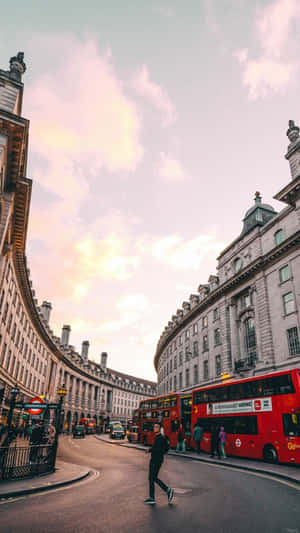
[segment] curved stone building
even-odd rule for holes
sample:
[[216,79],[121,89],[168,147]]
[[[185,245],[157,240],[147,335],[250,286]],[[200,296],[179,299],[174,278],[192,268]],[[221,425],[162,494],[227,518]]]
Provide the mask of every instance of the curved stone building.
[[24,61],[23,54],[19,53],[16,57],[11,58],[9,71],[0,70],[0,409],[1,421],[5,423],[9,408],[11,388],[18,382],[20,389],[20,397],[27,401],[31,398],[42,395],[51,402],[57,402],[57,388],[64,383],[68,392],[64,402],[64,426],[67,431],[80,417],[94,417],[98,423],[108,417],[124,421],[129,418],[141,399],[156,395],[156,383],[120,373],[107,367],[107,354],[103,352],[98,364],[88,359],[89,342],[84,340],[80,354],[69,344],[70,326],[63,326],[61,339],[55,336],[49,325],[51,303],[45,301],[39,307],[30,277],[30,273],[27,267],[25,251],[32,183],[26,176],[29,123],[22,115],[23,84],[21,80],[26,68]]
[[289,141],[286,158],[290,164],[291,180],[274,198],[284,203],[285,207],[278,213],[269,205],[263,203],[259,192],[255,194],[254,204],[244,215],[242,233],[218,256],[217,275],[211,275],[206,284],[199,285],[197,293],[190,296],[171,318],[160,337],[153,362],[158,375],[158,393],[162,394],[180,390],[189,390],[198,386],[219,382],[229,375],[234,378],[271,372],[300,366],[299,319],[300,291],[300,145],[299,128],[290,120],[287,134]]

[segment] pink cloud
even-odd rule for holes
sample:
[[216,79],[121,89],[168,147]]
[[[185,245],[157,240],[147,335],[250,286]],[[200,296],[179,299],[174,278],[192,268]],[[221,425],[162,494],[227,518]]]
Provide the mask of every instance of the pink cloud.
[[260,55],[255,59],[249,58],[249,50],[245,49],[234,52],[234,55],[242,66],[243,72],[242,77],[244,85],[248,88],[249,94],[249,98],[254,100],[258,98],[265,97],[270,93],[281,91],[291,84],[295,78],[299,67],[299,61],[297,56],[298,44],[298,31],[296,23],[300,21],[300,5],[298,0],[275,0],[265,7],[257,11],[257,15],[255,23],[255,28],[261,51]]
[[180,162],[175,158],[161,151],[160,155],[160,159],[158,168],[158,172],[161,177],[165,180],[171,182],[180,182],[185,181],[186,178],[184,170]]
[[145,98],[150,101],[153,106],[162,114],[162,124],[166,126],[175,122],[177,118],[176,110],[167,93],[163,88],[156,83],[151,80],[148,69],[146,65],[144,65],[139,72],[134,75],[132,84],[137,93],[141,95]]

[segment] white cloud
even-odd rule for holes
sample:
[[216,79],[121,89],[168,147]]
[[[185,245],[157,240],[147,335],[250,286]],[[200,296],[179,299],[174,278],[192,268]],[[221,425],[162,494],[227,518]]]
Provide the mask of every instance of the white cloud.
[[258,10],[255,24],[256,32],[261,51],[260,55],[254,59],[249,57],[249,51],[246,49],[238,50],[233,54],[238,60],[242,66],[243,70],[242,79],[249,92],[249,98],[254,100],[265,97],[272,92],[282,91],[292,83],[299,69],[298,48],[300,13],[300,7],[299,0],[275,0],[265,7]]
[[178,160],[162,152],[160,154],[160,159],[159,163],[158,170],[159,175],[167,181],[174,182],[183,182],[186,178],[183,168],[181,164]]
[[145,64],[139,72],[134,75],[132,85],[136,92],[151,102],[151,104],[162,114],[162,124],[166,126],[175,122],[177,118],[176,110],[167,93],[161,86],[151,80],[147,66]]
[[185,271],[190,270],[196,270],[200,269],[202,262],[211,256],[216,256],[224,247],[224,243],[218,241],[211,235],[201,235],[190,240],[186,241],[178,235],[172,235],[166,236],[152,243],[151,249],[153,257],[158,261],[177,270],[181,270]]

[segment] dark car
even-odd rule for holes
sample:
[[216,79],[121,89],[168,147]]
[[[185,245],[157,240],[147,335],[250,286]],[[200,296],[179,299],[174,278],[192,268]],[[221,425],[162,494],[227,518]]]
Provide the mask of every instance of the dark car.
[[73,438],[77,438],[75,437],[81,438],[85,438],[85,427],[82,425],[78,425],[77,427],[76,425],[73,431]]

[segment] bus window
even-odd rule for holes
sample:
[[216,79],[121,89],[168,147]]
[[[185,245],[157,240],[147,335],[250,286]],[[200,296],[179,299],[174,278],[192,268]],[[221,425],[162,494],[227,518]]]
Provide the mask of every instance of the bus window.
[[288,436],[292,436],[299,437],[300,435],[300,415],[298,414],[293,413],[291,414],[283,414],[283,419],[284,435]]
[[165,410],[163,414],[164,418],[169,418],[170,416],[170,411],[169,410]]

